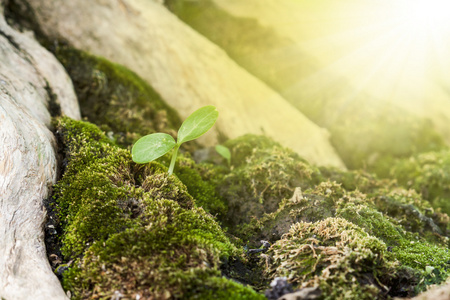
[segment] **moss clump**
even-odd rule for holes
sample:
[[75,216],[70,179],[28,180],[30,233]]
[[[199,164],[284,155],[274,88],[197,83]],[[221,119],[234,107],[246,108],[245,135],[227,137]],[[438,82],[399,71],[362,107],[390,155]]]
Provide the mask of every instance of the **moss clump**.
[[379,297],[382,292],[386,292],[383,282],[388,282],[395,265],[387,263],[384,258],[386,247],[384,243],[369,235],[361,228],[341,218],[329,218],[319,222],[311,223],[301,222],[294,224],[281,240],[277,241],[268,252],[273,256],[274,261],[269,270],[272,277],[285,276],[298,287],[306,287],[319,286],[322,291],[324,299],[373,299]]
[[394,189],[390,191],[386,191],[382,196],[377,196],[374,203],[379,211],[392,217],[406,230],[410,232],[418,233],[422,236],[433,235],[435,239],[440,236],[449,236],[449,219],[448,215],[440,212],[436,212],[431,206],[429,202],[425,200],[413,190]]
[[[354,282],[337,280],[340,275],[347,279],[343,268],[336,272],[335,282],[330,285],[323,283],[330,294],[330,299],[341,293],[351,298],[383,298],[388,288],[390,296],[411,296],[423,288],[423,281],[430,276],[425,271],[427,266],[437,269],[440,275],[426,280],[435,283],[442,282],[448,275],[447,271],[450,255],[446,251],[448,240],[445,232],[448,222],[445,214],[436,214],[427,201],[423,200],[417,193],[398,188],[390,181],[381,181],[372,176],[359,174],[353,171],[348,174],[342,171],[331,175],[320,173],[315,175],[316,180],[327,177],[341,179],[356,177],[361,179],[349,190],[344,189],[342,185],[335,182],[324,181],[314,186],[314,180],[309,183],[314,187],[302,191],[298,186],[292,197],[279,200],[277,211],[253,217],[249,222],[239,225],[233,232],[247,242],[250,247],[256,247],[261,239],[277,244],[282,240],[291,239],[290,235],[280,237],[298,223],[316,224],[328,218],[339,218],[351,223],[361,232],[383,245],[384,263],[392,267],[393,276],[388,276],[387,270],[382,283],[373,278],[369,279],[358,279]],[[287,255],[278,262],[284,267],[292,264],[291,256]],[[297,286],[307,286],[311,279],[302,278]],[[355,276],[366,276],[363,270],[356,270]],[[359,284],[365,280],[376,284],[367,286]],[[359,192],[358,186],[371,193],[369,195]],[[439,259],[431,259],[434,253],[439,253]],[[313,265],[304,264],[305,271]],[[331,293],[336,289],[340,291],[335,294]],[[386,189],[383,182],[389,182]],[[352,269],[351,263],[345,266]],[[276,276],[283,275],[276,272]],[[320,281],[314,281],[316,285]],[[372,262],[373,265],[379,262]]]
[[407,159],[399,160],[391,167],[389,176],[398,180],[400,184],[408,188],[413,188],[432,204],[435,209],[439,208],[445,213],[450,214],[450,150],[444,150],[437,152],[429,152],[413,156]]
[[165,299],[172,298],[194,298],[198,295],[213,296],[223,300],[232,296],[236,299],[260,299],[261,295],[248,288],[221,277],[219,269],[222,259],[241,253],[230,242],[214,218],[201,208],[195,206],[195,200],[189,195],[185,186],[174,176],[168,176],[165,167],[155,162],[148,165],[137,165],[131,160],[130,153],[113,145],[98,128],[88,123],[62,118],[57,121],[57,132],[67,152],[68,164],[65,174],[54,190],[61,223],[64,233],[62,237],[63,251],[66,260],[73,260],[70,269],[63,274],[63,286],[72,291],[75,299],[87,299],[102,297],[110,298],[119,294],[127,298],[137,297]]
[[228,208],[226,202],[218,193],[216,188],[218,183],[223,177],[226,171],[226,169],[222,167],[209,164],[197,164],[185,155],[178,158],[175,168],[175,172],[178,178],[185,184],[190,195],[192,195],[196,200],[196,204],[221,220],[226,216]]
[[337,168],[331,167],[319,167],[322,176],[329,181],[334,182],[341,184],[343,189],[347,191],[352,191],[357,190],[361,192],[366,194],[370,194],[381,188],[391,188],[395,187],[395,181],[388,179],[379,179],[375,174],[369,173],[363,170],[353,170],[345,171]]
[[314,185],[318,170],[310,165],[291,150],[283,147],[264,136],[247,135],[235,140],[229,141],[225,145],[230,148],[232,156],[232,168],[229,174],[225,175],[219,185],[219,193],[226,201],[228,205],[228,217],[229,225],[233,227],[250,221],[251,217],[260,217],[265,213],[276,211],[282,199],[290,197],[296,187],[308,188]]
[[[246,271],[232,276],[245,282],[266,284],[275,276],[286,276],[298,287],[319,286],[327,299],[340,299],[386,298],[390,296],[410,296],[432,284],[441,282],[448,277],[448,215],[436,211],[420,194],[397,187],[390,181],[381,181],[369,174],[314,168],[293,152],[264,137],[250,136],[226,142],[234,156],[231,168],[195,163],[186,154],[177,160],[176,170],[181,180],[174,176],[167,176],[165,165],[154,162],[145,166],[133,164],[128,151],[117,148],[96,126],[63,118],[58,123],[58,134],[65,146],[68,162],[65,174],[56,189],[61,221],[65,234],[62,239],[64,255],[74,261],[64,276],[64,286],[80,298],[111,297],[116,291],[126,297],[189,298],[252,299],[262,297],[252,290],[220,276],[220,267],[229,275],[236,273],[236,266]],[[267,253],[234,259],[240,252],[230,241],[213,217],[198,206],[199,202],[208,211],[224,217],[223,223],[231,227],[231,232],[248,243],[248,247],[258,247],[260,238],[274,243]],[[222,258],[232,263],[221,265]]]
[[175,137],[176,131],[182,123],[175,110],[166,104],[159,95],[151,86],[130,70],[120,65],[112,63],[103,58],[94,56],[82,51],[65,46],[60,46],[55,49],[52,49],[59,61],[63,64],[72,80],[80,105],[82,116],[101,127],[110,137],[115,139],[118,144],[124,146],[130,145],[140,137],[155,132],[165,132]]

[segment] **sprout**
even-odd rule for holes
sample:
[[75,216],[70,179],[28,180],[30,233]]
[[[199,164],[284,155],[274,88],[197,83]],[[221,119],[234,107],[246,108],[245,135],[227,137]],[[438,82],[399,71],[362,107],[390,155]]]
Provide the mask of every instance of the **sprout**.
[[215,149],[217,152],[219,154],[227,160],[228,164],[229,167],[231,163],[231,155],[230,150],[226,147],[222,145],[217,145],[215,148]]
[[134,162],[142,164],[152,161],[162,156],[175,147],[169,168],[169,176],[173,173],[178,150],[182,143],[196,139],[208,131],[215,123],[218,117],[218,112],[215,106],[205,106],[192,113],[183,123],[178,131],[178,138],[176,143],[171,135],[163,133],[156,133],[144,136],[135,143],[132,149],[132,158]]

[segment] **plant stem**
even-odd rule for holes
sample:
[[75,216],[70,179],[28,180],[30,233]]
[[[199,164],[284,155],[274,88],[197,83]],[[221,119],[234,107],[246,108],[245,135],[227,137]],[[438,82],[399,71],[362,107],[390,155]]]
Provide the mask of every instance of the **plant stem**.
[[178,148],[179,150],[180,145],[177,144],[174,149],[172,156],[171,162],[169,167],[169,171],[168,172],[169,176],[173,174],[173,172],[177,156]]

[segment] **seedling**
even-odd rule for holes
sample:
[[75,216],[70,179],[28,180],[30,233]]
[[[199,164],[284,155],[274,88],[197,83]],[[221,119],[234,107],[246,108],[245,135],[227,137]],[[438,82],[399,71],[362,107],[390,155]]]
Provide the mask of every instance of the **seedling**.
[[217,145],[215,148],[215,149],[217,152],[219,154],[227,160],[228,164],[229,167],[231,163],[231,155],[230,150],[226,147],[222,145]]
[[154,133],[140,138],[134,145],[132,149],[132,158],[134,162],[142,164],[150,162],[162,156],[174,148],[168,174],[172,175],[178,151],[178,150],[182,143],[196,139],[208,131],[215,123],[218,117],[218,112],[215,106],[205,106],[192,113],[182,124],[178,131],[177,143],[170,135],[163,133]]

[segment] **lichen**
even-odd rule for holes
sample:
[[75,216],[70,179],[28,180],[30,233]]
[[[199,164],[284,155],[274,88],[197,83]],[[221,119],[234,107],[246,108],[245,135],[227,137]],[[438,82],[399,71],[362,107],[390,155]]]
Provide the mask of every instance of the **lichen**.
[[108,298],[118,295],[129,298],[137,297],[165,299],[174,298],[194,298],[198,296],[241,299],[259,299],[263,297],[251,289],[222,277],[219,269],[222,260],[232,256],[239,256],[241,251],[231,243],[215,219],[201,208],[195,205],[195,201],[180,180],[173,175],[168,176],[164,166],[156,162],[145,165],[138,165],[134,163],[128,150],[118,148],[94,125],[61,117],[56,124],[58,136],[67,155],[68,162],[64,175],[55,188],[55,196],[61,225],[64,233],[61,239],[65,260],[73,260],[68,271],[63,274],[63,286],[70,291],[75,299]]

